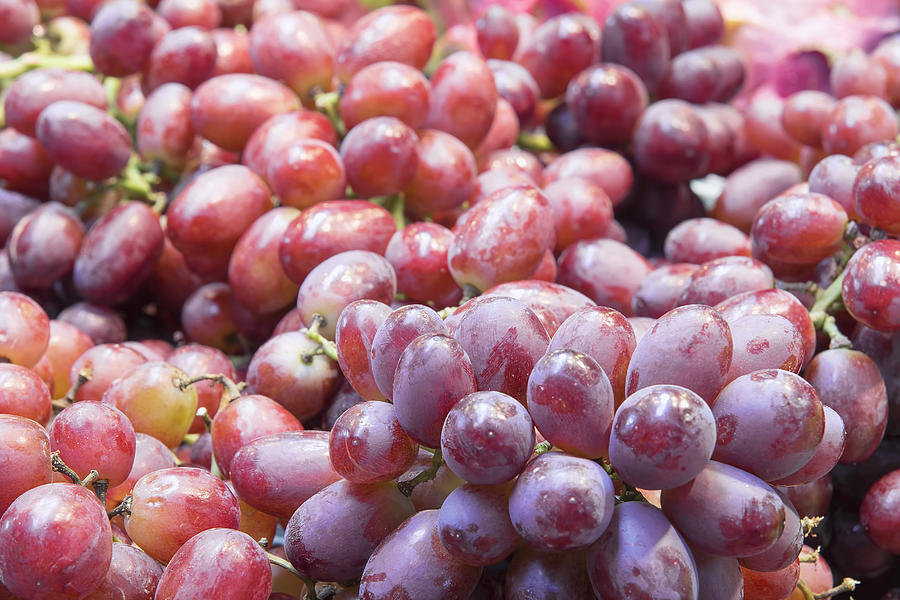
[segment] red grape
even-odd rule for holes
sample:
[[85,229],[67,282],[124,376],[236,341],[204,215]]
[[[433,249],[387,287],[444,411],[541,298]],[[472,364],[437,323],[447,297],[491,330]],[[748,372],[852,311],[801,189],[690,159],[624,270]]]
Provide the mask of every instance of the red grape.
[[25,135],[35,136],[35,128],[40,112],[50,104],[59,100],[73,100],[94,106],[105,111],[108,105],[106,95],[100,82],[93,76],[87,73],[56,68],[39,68],[25,73],[11,81],[8,86],[4,100],[5,120],[7,126],[12,127]]
[[483,59],[468,52],[456,52],[440,63],[431,78],[432,91],[429,115],[426,124],[429,128],[444,131],[456,137],[473,149],[487,136],[493,122],[498,98],[497,89],[492,72]]
[[111,2],[104,2],[90,21],[90,55],[94,65],[98,71],[107,76],[121,77],[137,73],[145,67],[156,42],[156,33],[154,27],[154,14],[151,8],[140,2],[132,0],[115,0]]
[[341,144],[340,155],[344,165],[348,182],[358,196],[366,198],[397,193],[412,181],[417,169],[417,148],[418,138],[415,132],[400,120],[393,117],[375,117],[362,122],[348,132]]
[[880,98],[873,96],[862,96],[852,95],[838,101],[825,124],[822,134],[823,148],[830,154],[843,154],[852,155],[867,143],[895,138],[898,132],[898,118],[889,104]]
[[428,115],[431,98],[431,89],[428,81],[418,69],[403,63],[390,61],[381,61],[369,65],[359,70],[350,81],[341,96],[339,106],[341,116],[347,128],[351,129],[364,120],[378,116],[390,116],[399,119],[415,130],[423,127]]
[[166,83],[179,83],[193,89],[211,77],[216,63],[216,47],[210,32],[198,27],[184,27],[167,32],[155,45],[143,74],[143,85],[146,90],[153,90]]
[[134,428],[126,416],[116,408],[92,401],[77,402],[59,413],[48,430],[52,450],[59,453],[60,459],[83,479],[92,470],[99,472],[99,479],[105,479],[112,488],[124,482],[132,468],[136,445]]
[[48,316],[39,304],[26,295],[16,292],[0,292],[0,359],[28,368],[32,367],[40,360],[47,348],[50,336],[50,328]]
[[4,469],[4,486],[0,495],[0,516],[20,496],[31,489],[51,482],[50,458],[51,450],[48,434],[41,425],[28,418],[11,414],[6,414],[5,410],[0,415],[0,468]]
[[113,543],[110,566],[101,584],[83,600],[152,600],[163,572],[163,568],[158,563],[137,547],[122,543]]

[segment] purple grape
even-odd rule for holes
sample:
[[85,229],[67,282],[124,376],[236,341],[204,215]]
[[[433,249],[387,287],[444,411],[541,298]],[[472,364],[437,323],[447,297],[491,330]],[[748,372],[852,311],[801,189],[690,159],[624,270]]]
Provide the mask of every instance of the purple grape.
[[423,334],[446,334],[447,330],[440,316],[432,309],[423,305],[414,304],[401,307],[393,311],[378,328],[372,341],[370,353],[370,368],[376,384],[381,392],[390,401],[393,397],[393,384],[398,364],[402,354],[411,341]]
[[521,539],[513,527],[509,516],[508,503],[512,485],[483,486],[467,484],[452,491],[441,507],[438,519],[438,528],[441,541],[446,550],[458,560],[466,564],[477,566],[489,565],[502,561],[519,545]]
[[592,589],[585,563],[585,550],[575,550],[567,552],[551,552],[538,549],[528,544],[521,544],[514,554],[508,568],[505,584],[507,600],[595,600],[596,597]]

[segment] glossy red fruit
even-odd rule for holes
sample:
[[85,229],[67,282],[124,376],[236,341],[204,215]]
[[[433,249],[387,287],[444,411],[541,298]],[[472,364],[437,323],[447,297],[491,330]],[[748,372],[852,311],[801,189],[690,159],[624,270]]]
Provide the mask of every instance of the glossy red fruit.
[[427,122],[428,127],[446,132],[458,138],[470,148],[476,148],[488,134],[494,119],[498,99],[497,90],[492,72],[483,59],[468,52],[456,52],[441,62],[431,78],[432,92],[429,116]]
[[394,479],[408,470],[416,459],[419,445],[401,428],[392,405],[384,402],[371,401],[357,404],[351,407],[339,417],[332,428],[329,439],[329,455],[332,466],[341,476],[355,483],[375,483]]
[[870,242],[854,254],[847,265],[842,286],[842,295],[846,308],[854,318],[870,328],[885,331],[891,331],[900,328],[900,315],[896,308],[900,298],[900,241],[889,239]]
[[778,261],[793,264],[809,264],[814,263],[835,253],[843,242],[843,234],[848,218],[846,211],[837,202],[821,194],[808,193],[781,195],[763,205],[756,214],[751,231],[751,238],[755,253],[769,257]]
[[[48,387],[34,371],[14,364],[0,364],[0,414],[16,415],[30,419],[40,424],[47,423],[52,412],[51,397]],[[68,386],[68,376],[65,380]]]
[[[89,595],[83,600],[152,600],[163,572],[163,567],[137,547],[123,543],[113,543],[112,548],[112,556],[109,569],[102,583]],[[118,536],[118,531],[113,533]]]
[[69,483],[52,483],[34,488],[24,493],[13,502],[0,519],[0,571],[3,575],[3,584],[16,596],[24,599],[51,598],[62,600],[83,598],[100,585],[110,566],[112,547],[111,528],[104,509],[89,489]]
[[0,414],[0,466],[6,474],[4,487],[0,493],[0,516],[22,494],[31,489],[51,482],[50,457],[51,452],[48,434],[41,426],[30,419],[16,415]]
[[34,366],[42,357],[48,346],[50,334],[49,320],[46,313],[37,302],[25,294],[14,292],[0,292],[0,343],[0,358],[27,368]]

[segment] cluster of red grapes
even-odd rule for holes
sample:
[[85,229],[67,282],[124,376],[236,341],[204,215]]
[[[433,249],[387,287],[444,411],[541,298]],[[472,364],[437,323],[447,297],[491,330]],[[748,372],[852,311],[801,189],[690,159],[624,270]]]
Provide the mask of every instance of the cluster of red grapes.
[[[721,42],[725,25],[714,0],[627,0],[600,22],[580,11],[519,15],[496,3],[445,29],[441,3],[370,8],[355,0],[0,0],[0,382],[0,600],[314,600],[628,600],[812,600],[839,596],[865,580],[855,597],[893,600],[900,592],[900,382],[900,174],[898,119],[891,104],[900,104],[900,36],[835,60],[828,90],[807,90],[785,98],[763,91],[731,104],[745,82],[742,58]],[[703,177],[723,184],[713,207],[695,194]]]

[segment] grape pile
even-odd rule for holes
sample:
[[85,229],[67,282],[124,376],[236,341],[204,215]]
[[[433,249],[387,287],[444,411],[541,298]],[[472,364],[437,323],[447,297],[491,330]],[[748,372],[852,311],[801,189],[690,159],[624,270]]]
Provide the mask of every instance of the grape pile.
[[749,88],[743,56],[726,44],[725,21],[714,0],[616,0],[602,9],[544,1],[523,12],[504,2],[390,3],[359,0],[0,0],[0,600],[320,600],[812,600],[835,597],[893,600],[900,591],[900,205],[900,35],[833,58],[828,85],[780,96],[771,85]]

